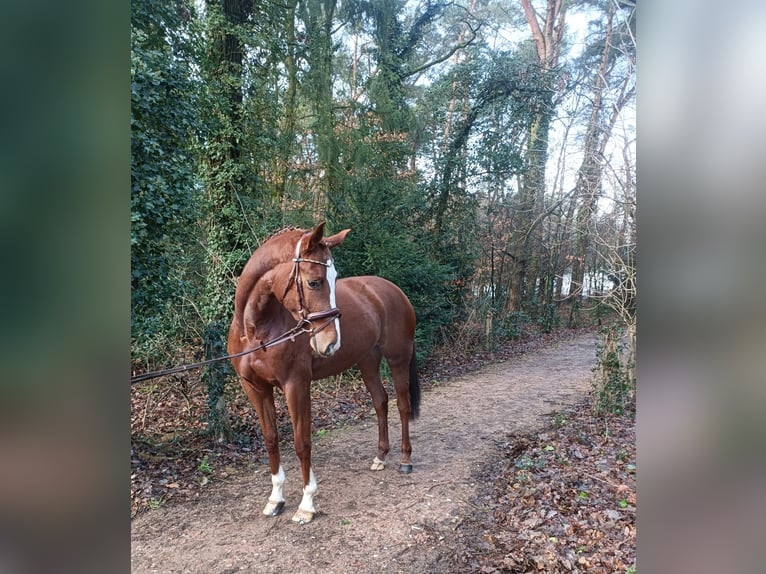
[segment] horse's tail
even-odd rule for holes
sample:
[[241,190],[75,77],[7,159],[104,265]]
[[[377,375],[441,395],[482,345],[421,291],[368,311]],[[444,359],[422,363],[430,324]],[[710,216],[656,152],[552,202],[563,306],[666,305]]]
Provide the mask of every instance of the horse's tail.
[[414,342],[413,347],[412,355],[409,367],[409,384],[410,406],[410,420],[414,420],[419,416],[420,398],[420,387],[417,369],[417,363]]

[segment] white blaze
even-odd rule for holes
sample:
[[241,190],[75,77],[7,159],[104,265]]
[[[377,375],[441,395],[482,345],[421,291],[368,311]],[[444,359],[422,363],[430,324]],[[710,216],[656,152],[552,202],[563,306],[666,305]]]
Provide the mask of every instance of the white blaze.
[[300,252],[302,236],[298,241],[296,245],[295,252],[295,259],[299,259],[300,257]]
[[[335,292],[336,285],[337,273],[333,259],[329,259],[328,262],[327,275],[327,279],[330,289],[330,304],[331,308],[336,308],[336,290]],[[334,321],[337,337],[336,342],[334,346],[336,351],[340,348],[341,342],[341,333],[340,329],[339,318],[335,317]]]

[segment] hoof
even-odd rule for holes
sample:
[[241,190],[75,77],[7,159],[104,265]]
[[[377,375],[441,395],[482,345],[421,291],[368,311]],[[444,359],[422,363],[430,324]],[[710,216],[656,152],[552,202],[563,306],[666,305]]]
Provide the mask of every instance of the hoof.
[[278,502],[273,502],[269,501],[263,511],[263,514],[267,516],[278,516],[282,512],[284,505],[284,501]]
[[292,518],[293,521],[300,525],[304,525],[312,521],[314,514],[310,512],[300,509],[299,509]]
[[400,472],[404,474],[409,474],[411,473],[413,469],[413,465],[410,463],[403,463],[401,464],[400,465]]
[[376,456],[370,468],[371,471],[379,471],[384,470],[385,466],[385,462],[381,460],[377,457]]

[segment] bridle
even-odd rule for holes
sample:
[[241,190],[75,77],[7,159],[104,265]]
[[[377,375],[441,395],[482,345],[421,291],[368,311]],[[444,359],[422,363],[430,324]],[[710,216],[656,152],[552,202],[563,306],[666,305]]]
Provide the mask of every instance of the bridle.
[[[300,263],[310,263],[320,265],[329,268],[333,266],[332,257],[325,262],[313,259],[303,258],[300,255],[301,244],[303,237],[300,237],[296,246],[295,256],[292,260],[294,264],[282,297],[283,301],[293,283],[295,283],[298,301],[298,312],[301,318],[297,326],[308,327],[307,331],[311,337],[328,326],[331,322],[340,317],[340,310],[336,307],[323,311],[309,313],[306,307],[301,274]],[[326,320],[321,326],[317,328],[313,326],[313,322],[322,320]]]

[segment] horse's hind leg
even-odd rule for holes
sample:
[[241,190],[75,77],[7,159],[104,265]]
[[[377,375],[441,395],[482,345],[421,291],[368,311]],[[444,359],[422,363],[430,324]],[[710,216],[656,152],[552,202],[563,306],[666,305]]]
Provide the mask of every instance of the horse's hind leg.
[[411,459],[412,449],[409,433],[409,422],[415,416],[412,408],[410,390],[410,360],[387,359],[392,375],[397,396],[397,407],[400,415],[402,436],[401,445],[401,453],[400,472],[408,474],[412,471],[412,463]]
[[381,357],[377,348],[358,363],[365,385],[371,395],[378,422],[378,443],[377,454],[369,470],[377,471],[383,470],[385,466],[385,459],[390,449],[388,430],[388,396],[380,378],[380,365]]
[[273,387],[267,384],[256,385],[242,378],[242,386],[258,415],[268,455],[272,484],[272,491],[262,514],[269,516],[276,516],[280,514],[284,506],[283,486],[285,481],[285,475],[281,465],[276,420],[276,412],[273,394]]

